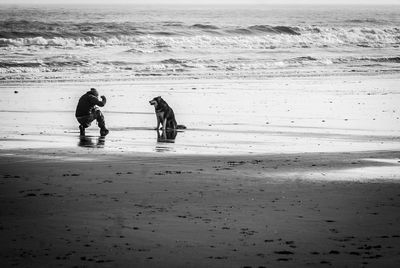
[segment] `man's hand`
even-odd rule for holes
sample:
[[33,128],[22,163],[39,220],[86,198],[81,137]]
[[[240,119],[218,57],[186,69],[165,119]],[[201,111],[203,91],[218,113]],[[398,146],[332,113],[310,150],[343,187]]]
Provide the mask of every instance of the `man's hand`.
[[101,107],[102,105],[103,107],[106,103],[106,97],[102,95],[100,98],[103,100],[101,101],[102,103]]

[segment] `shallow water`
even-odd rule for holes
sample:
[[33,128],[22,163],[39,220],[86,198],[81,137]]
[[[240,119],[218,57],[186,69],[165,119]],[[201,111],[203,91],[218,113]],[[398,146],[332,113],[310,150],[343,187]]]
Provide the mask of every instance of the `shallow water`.
[[[54,148],[80,150],[84,152],[108,153],[112,152],[200,154],[246,154],[361,151],[370,150],[399,150],[400,124],[398,105],[400,101],[396,77],[367,78],[361,77],[325,79],[301,79],[258,81],[231,81],[227,80],[201,81],[173,81],[124,83],[112,82],[98,85],[98,90],[109,98],[106,106],[102,108],[110,133],[104,140],[99,138],[99,130],[94,122],[87,132],[88,137],[82,140],[79,136],[78,125],[74,117],[74,112],[78,99],[91,85],[84,83],[24,84],[20,87],[13,84],[1,87],[0,92],[2,96],[0,116],[2,123],[0,149],[35,148]],[[159,94],[174,108],[178,123],[186,125],[187,130],[177,132],[175,139],[162,139],[154,129],[156,121],[153,107],[147,102]]]

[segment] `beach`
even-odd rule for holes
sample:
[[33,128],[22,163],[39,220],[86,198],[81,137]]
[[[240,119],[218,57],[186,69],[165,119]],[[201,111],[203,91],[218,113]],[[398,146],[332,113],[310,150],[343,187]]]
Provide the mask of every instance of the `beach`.
[[[397,267],[400,260],[400,97],[399,80],[400,6],[315,6],[311,5],[265,6],[207,6],[71,5],[0,5],[0,259],[1,267],[258,267]],[[102,138],[95,121],[81,137],[75,111],[80,97],[92,88],[107,97],[106,106],[100,107],[110,134]],[[174,111],[178,124],[187,127],[165,134],[158,130],[155,110],[149,101],[160,95]]]
[[[21,267],[65,266],[70,267],[299,267],[307,266],[362,267],[395,267],[399,260],[399,193],[400,155],[397,76],[349,76],[326,79],[314,78],[256,81],[142,81],[127,83],[116,82],[98,85],[99,92],[108,96],[108,104],[103,109],[110,135],[100,139],[96,124],[88,129],[86,138],[81,139],[72,113],[76,101],[89,87],[89,83],[9,84],[2,86],[1,171],[1,257],[3,265]],[[147,101],[158,95],[163,96],[175,110],[178,122],[187,126],[187,130],[178,132],[175,140],[163,141],[157,139],[154,110]],[[301,94],[292,88],[304,88]]]

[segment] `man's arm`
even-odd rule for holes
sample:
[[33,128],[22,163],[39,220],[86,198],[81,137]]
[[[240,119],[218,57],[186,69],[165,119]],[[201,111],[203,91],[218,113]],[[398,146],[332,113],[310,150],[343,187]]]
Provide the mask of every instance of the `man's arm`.
[[97,97],[93,96],[90,96],[89,100],[91,104],[98,105],[96,106],[103,107],[106,103],[106,98],[105,96],[101,96],[101,100],[102,98],[101,102]]

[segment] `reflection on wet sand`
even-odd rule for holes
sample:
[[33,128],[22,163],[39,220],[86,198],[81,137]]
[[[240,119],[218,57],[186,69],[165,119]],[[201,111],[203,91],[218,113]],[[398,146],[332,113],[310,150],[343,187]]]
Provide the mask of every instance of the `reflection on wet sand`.
[[80,136],[78,145],[79,147],[94,148],[104,148],[105,142],[105,137],[98,137],[84,136]]
[[175,141],[178,131],[176,129],[172,129],[170,130],[166,130],[165,133],[161,130],[156,130],[157,134],[157,144],[155,150],[157,152],[166,152],[173,151],[174,147],[167,144],[173,144]]

